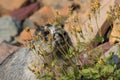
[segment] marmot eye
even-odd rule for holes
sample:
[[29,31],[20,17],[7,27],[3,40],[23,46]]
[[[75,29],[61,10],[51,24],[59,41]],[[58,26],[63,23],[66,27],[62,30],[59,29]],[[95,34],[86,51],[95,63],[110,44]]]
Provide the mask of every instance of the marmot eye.
[[49,31],[45,31],[44,34],[45,36],[49,34],[50,32]]
[[66,31],[65,33],[64,31],[64,35],[67,35]]

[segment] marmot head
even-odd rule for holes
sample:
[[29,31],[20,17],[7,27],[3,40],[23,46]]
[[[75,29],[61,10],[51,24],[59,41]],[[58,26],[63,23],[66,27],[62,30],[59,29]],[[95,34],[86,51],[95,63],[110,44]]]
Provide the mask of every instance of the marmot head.
[[[36,36],[40,31],[41,35],[39,36],[40,40],[44,40],[46,43],[43,43],[43,42],[40,44],[42,48],[43,48],[49,53],[50,50],[50,53],[53,52],[60,54],[60,55],[64,53],[60,53],[64,51],[63,50],[67,53],[68,49],[69,49],[69,45],[71,45],[71,42],[69,37],[67,33],[63,28],[64,27],[59,25],[55,26],[54,26],[50,24],[45,24],[47,25],[41,26],[40,27],[36,29],[35,34]],[[50,47],[46,44],[48,43],[51,44],[50,48],[52,49],[48,50],[50,49],[46,47]]]

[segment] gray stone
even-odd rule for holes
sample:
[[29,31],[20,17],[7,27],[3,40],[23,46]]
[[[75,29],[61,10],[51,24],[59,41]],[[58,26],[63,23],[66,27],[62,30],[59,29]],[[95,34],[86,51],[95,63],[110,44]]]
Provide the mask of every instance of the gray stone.
[[0,64],[0,80],[35,80],[36,79],[34,74],[27,68],[29,64],[33,61],[34,57],[33,59],[33,54],[31,54],[29,50],[25,48],[22,48],[20,49],[11,56],[8,57],[8,60],[7,58],[1,66]]
[[17,33],[17,29],[14,22],[13,23],[12,17],[8,16],[4,16],[6,17],[1,17],[0,20],[0,43],[5,40],[6,41],[10,41],[12,36],[15,36]]
[[115,54],[112,59],[111,61],[115,63],[115,64],[119,64],[120,62],[120,58],[119,60],[118,55]]
[[23,24],[23,28],[27,27],[27,26],[31,28],[36,28],[36,24],[35,26],[34,22],[30,21],[32,20],[26,19]]
[[0,64],[2,64],[7,57],[11,55],[13,54],[11,53],[13,53],[19,49],[19,47],[8,44],[4,42],[3,42],[1,43],[0,44]]

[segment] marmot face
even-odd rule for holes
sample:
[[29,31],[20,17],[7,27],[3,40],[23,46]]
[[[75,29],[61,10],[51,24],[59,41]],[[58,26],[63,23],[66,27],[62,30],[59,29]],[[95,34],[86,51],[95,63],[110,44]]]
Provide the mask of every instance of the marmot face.
[[[64,50],[65,51],[69,50],[68,49],[69,45],[71,45],[71,43],[70,39],[68,35],[63,28],[59,26],[55,26],[48,24],[43,26],[42,26],[37,29],[36,28],[35,35],[37,35],[40,31],[41,33],[40,37],[39,35],[40,40],[44,40],[46,43],[42,42],[41,44],[40,42],[41,47],[47,51],[49,53],[50,50],[50,54],[51,52],[62,53],[60,52]],[[52,49],[48,50],[47,50],[44,48],[50,49],[46,47],[49,47],[47,44],[48,43],[51,44],[50,48]]]

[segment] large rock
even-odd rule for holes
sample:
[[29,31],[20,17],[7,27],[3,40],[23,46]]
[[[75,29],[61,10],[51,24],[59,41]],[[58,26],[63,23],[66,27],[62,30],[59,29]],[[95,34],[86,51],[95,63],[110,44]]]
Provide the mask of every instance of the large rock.
[[110,54],[111,52],[115,54],[115,55],[119,55],[120,51],[120,43],[118,43],[114,45],[102,56],[106,57],[110,56]]
[[48,5],[54,7],[60,6],[63,5],[67,5],[67,6],[71,4],[71,1],[67,0],[43,0],[41,1],[41,0],[37,0],[39,3],[40,1],[43,3],[43,5]]
[[70,11],[68,10],[70,10],[68,6],[64,5],[65,6],[53,7],[49,5],[46,5],[43,7],[38,11],[32,15],[29,19],[34,22],[38,25],[41,26],[39,25],[43,25],[54,19],[56,16],[57,12],[60,14],[58,15],[62,15],[61,16],[66,18],[69,14]]
[[24,5],[27,0],[1,0],[0,3],[0,11],[2,12],[0,12],[2,15],[7,14],[12,11],[19,8],[23,5]]
[[[109,25],[106,20],[106,13],[109,9],[110,4],[112,6],[114,5],[114,1],[116,0],[110,0],[112,1],[108,0],[105,0],[101,2],[101,4],[100,13],[98,17],[97,15],[97,21],[98,21],[96,25],[96,21],[94,17],[95,16],[91,16],[91,23],[90,20],[87,18],[82,18],[80,19],[81,14],[80,16],[79,13],[74,15],[69,18],[71,19],[68,19],[66,26],[65,24],[65,29],[68,33],[71,38],[72,41],[75,47],[77,45],[77,41],[79,39],[81,42],[89,43],[94,40],[97,34],[98,34],[99,29],[100,29],[102,29],[102,35],[104,35],[109,26]],[[72,27],[76,27],[81,28],[82,35],[81,33],[77,33],[78,39],[77,39],[76,39],[75,35],[71,34],[73,30]],[[78,21],[74,21],[77,20],[77,16],[78,17]],[[73,21],[71,21],[72,19]],[[98,30],[98,26],[99,28]]]
[[29,17],[31,15],[36,11],[39,9],[39,5],[36,1],[36,3],[31,4],[27,6],[17,9],[12,12],[11,11],[11,16],[12,16],[18,19],[19,20],[24,20],[24,19]]
[[31,63],[33,59],[33,55],[29,52],[29,50],[25,48],[22,48],[20,49],[12,55],[13,56],[7,57],[9,58],[5,60],[3,64],[0,65],[0,80],[37,80],[34,78],[36,78],[34,74],[27,68],[30,63]]
[[6,58],[19,49],[18,48],[18,47],[8,44],[4,42],[2,43],[0,43],[0,64],[2,64]]
[[10,38],[14,36],[17,35],[17,28],[14,22],[13,21],[12,17],[8,16],[4,16],[6,17],[1,17],[0,20],[0,43],[5,40],[6,41],[10,41],[12,39]]
[[102,56],[102,58],[111,56],[112,54],[112,59],[109,61],[116,64],[116,69],[120,68],[120,43],[118,43],[114,45]]
[[[30,53],[28,49],[24,48],[22,48],[20,49],[13,54],[13,55],[8,57],[0,66],[0,80],[35,80],[36,78],[32,72],[27,68],[29,64],[35,60],[35,62],[38,62],[38,64],[44,63],[41,61],[44,59],[40,59],[43,57],[41,57],[36,54],[38,56],[34,56],[34,54]],[[39,40],[38,40],[34,43],[33,42],[35,41],[32,41],[32,45],[33,44],[35,44],[35,50],[36,52],[34,53],[38,52],[38,48],[45,50],[47,53],[48,51],[48,60],[50,61],[52,60],[51,55],[54,55],[51,52],[55,51],[56,53],[56,54],[60,55],[59,57],[61,56],[62,57],[59,53],[61,52],[57,50],[61,50],[61,47],[62,49],[63,50],[64,48],[64,51],[67,50],[66,47],[68,48],[67,43],[66,43],[69,39],[66,32],[65,32],[63,28],[60,27],[62,26],[56,26],[56,27],[49,24],[45,25],[48,27],[49,31],[48,33],[48,29],[47,31],[44,26],[39,27],[36,31],[35,34],[39,33],[39,32],[43,33],[39,36]],[[47,42],[51,42],[52,39],[52,46],[50,46],[50,48],[48,43],[47,45]],[[43,41],[42,37],[46,38],[44,40],[46,41],[42,42]],[[48,34],[53,36],[54,37],[47,36]],[[60,66],[62,65],[60,65],[61,61],[60,63],[58,62]],[[48,47],[50,50],[49,52]],[[63,36],[64,33],[64,37]],[[63,38],[65,37],[65,39]],[[64,46],[62,47],[60,46]],[[51,54],[49,54],[50,52]],[[52,50],[51,48],[52,47]],[[50,58],[49,56],[50,55]],[[41,58],[38,58],[39,57]]]
[[113,26],[112,31],[109,38],[109,42],[112,44],[114,44],[116,42],[120,42],[120,22],[118,21],[116,21]]
[[[78,60],[80,64],[80,66],[84,65],[87,64],[91,65],[95,62],[91,59],[93,58],[97,58],[98,56],[102,56],[102,58],[104,54],[108,51],[109,51],[109,49],[113,46],[109,44],[111,43],[107,42],[103,44],[102,44],[91,50],[86,52],[83,52],[83,53],[79,55]],[[88,56],[88,54],[89,54],[89,55]],[[108,57],[108,56],[107,55],[107,57]],[[81,65],[81,64],[82,64],[83,65]]]
[[15,40],[20,43],[23,44],[24,44],[28,41],[32,40],[32,39],[34,35],[35,29],[31,29],[30,32],[28,32],[25,30],[22,31],[19,36],[15,37]]
[[48,20],[53,18],[54,16],[53,9],[49,6],[45,6],[31,16],[29,19],[34,22],[38,25],[43,25],[49,22],[48,21]]

